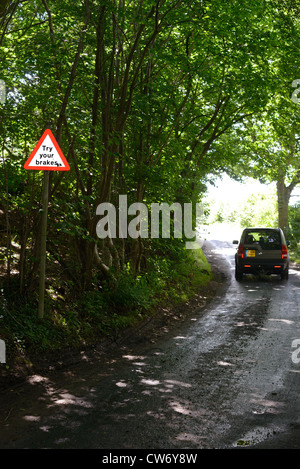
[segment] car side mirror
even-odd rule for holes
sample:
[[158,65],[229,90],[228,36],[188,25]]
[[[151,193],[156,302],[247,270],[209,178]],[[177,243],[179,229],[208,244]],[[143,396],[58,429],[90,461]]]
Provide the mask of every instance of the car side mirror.
[[237,240],[233,240],[233,244],[239,244],[239,241]]

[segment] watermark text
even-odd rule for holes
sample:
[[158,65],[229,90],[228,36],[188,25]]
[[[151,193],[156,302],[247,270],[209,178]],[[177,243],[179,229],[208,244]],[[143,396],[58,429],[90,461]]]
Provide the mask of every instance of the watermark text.
[[[194,214],[197,221],[203,216],[203,208],[201,204],[195,204],[195,215],[193,212],[193,203],[187,203],[182,204],[175,202],[170,205],[167,203],[152,203],[149,211],[146,204],[139,202],[133,203],[128,208],[127,199],[127,195],[119,195],[119,205],[118,209],[111,203],[103,203],[99,204],[96,210],[96,214],[102,217],[98,222],[96,228],[97,236],[102,239],[108,238],[125,238],[129,237],[133,239],[142,238],[158,238],[160,237],[168,239],[173,234],[174,238],[183,238],[183,234],[186,240],[194,240],[197,234],[193,227],[193,216]],[[195,245],[189,241],[186,241],[186,249],[196,249]]]
[[299,364],[300,362],[300,339],[294,339],[292,343],[292,348],[296,349],[292,352],[292,362],[295,364]]
[[6,346],[4,341],[0,339],[0,363],[6,363]]
[[5,80],[0,79],[0,103],[3,104],[5,103],[6,99],[6,85],[4,81]]
[[300,93],[300,79],[295,79],[292,83],[292,87],[296,88],[296,89],[292,94],[291,98],[293,102],[297,104],[300,103],[300,98],[298,98],[298,94]]

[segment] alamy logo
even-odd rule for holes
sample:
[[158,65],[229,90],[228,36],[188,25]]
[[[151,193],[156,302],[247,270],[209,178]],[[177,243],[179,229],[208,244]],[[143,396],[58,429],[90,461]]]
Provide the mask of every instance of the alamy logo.
[[6,86],[4,80],[0,79],[0,103],[4,104],[6,100]]
[[[96,214],[102,216],[97,224],[96,229],[97,236],[102,239],[108,238],[125,238],[129,237],[135,239],[139,237],[144,238],[159,238],[161,233],[162,238],[171,238],[171,212],[173,212],[173,234],[174,238],[182,238],[184,233],[185,238],[189,240],[195,239],[197,233],[193,229],[193,203],[184,203],[182,209],[182,205],[176,202],[171,205],[164,203],[152,203],[150,213],[147,206],[143,203],[133,203],[128,208],[127,201],[127,195],[120,195],[118,211],[112,203],[103,203],[99,204],[96,210]],[[196,211],[195,215],[197,221],[203,214],[203,209],[201,204],[196,204]],[[197,246],[186,240],[186,249],[195,249]],[[136,215],[132,220],[127,219],[132,215]]]
[[292,354],[292,362],[295,364],[299,364],[300,362],[300,339],[294,339],[292,343],[292,348],[293,348],[297,349],[293,351]]
[[6,363],[6,348],[5,343],[4,341],[0,339],[0,363]]

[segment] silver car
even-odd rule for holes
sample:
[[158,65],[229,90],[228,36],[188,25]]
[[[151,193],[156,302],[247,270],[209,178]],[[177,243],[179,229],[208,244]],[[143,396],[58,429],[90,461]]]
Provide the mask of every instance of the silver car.
[[232,244],[239,244],[235,256],[235,276],[236,280],[241,280],[244,274],[257,274],[261,273],[267,275],[276,274],[280,275],[281,279],[288,279],[289,265],[289,257],[287,245],[283,232],[280,228],[276,229],[270,228],[246,228],[242,233],[240,241],[234,240]]

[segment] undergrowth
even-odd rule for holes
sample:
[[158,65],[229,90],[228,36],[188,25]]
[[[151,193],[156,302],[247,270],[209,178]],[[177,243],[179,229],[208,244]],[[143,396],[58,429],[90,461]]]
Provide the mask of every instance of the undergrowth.
[[48,285],[46,293],[44,318],[39,320],[37,316],[37,303],[35,299],[25,301],[14,293],[11,297],[2,287],[0,294],[0,337],[6,341],[8,359],[6,367],[9,367],[9,355],[24,355],[28,352],[40,353],[58,350],[67,347],[77,347],[83,344],[95,344],[100,338],[107,337],[113,339],[117,338],[125,328],[134,326],[157,310],[158,305],[175,305],[188,300],[204,285],[211,279],[210,267],[201,249],[180,251],[168,257],[156,258],[152,260],[146,273],[134,278],[128,270],[118,278],[113,285],[103,284],[94,289],[75,296],[67,293],[65,295],[55,294],[55,289]]

